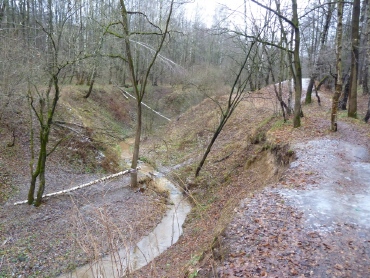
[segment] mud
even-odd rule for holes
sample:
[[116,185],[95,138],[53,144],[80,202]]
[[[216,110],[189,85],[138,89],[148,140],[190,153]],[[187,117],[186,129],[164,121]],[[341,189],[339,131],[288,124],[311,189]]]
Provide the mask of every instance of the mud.
[[226,230],[222,240],[222,245],[225,258],[218,267],[213,277],[369,277],[370,269],[370,233],[369,229],[370,211],[370,173],[369,152],[365,147],[342,140],[324,138],[297,144],[293,147],[297,157],[278,184],[274,184],[253,197],[242,201],[235,217]]
[[[141,268],[149,263],[171,246],[173,244],[177,242],[182,233],[182,226],[188,213],[191,211],[191,205],[184,198],[181,192],[176,186],[166,179],[164,175],[158,172],[154,171],[153,167],[143,162],[139,162],[140,170],[139,172],[141,177],[146,177],[150,176],[153,180],[152,185],[161,192],[168,191],[169,201],[168,210],[157,226],[148,235],[143,237],[139,242],[131,246],[129,245],[121,246],[119,250],[115,250],[106,256],[90,264],[85,265],[76,269],[72,272],[58,277],[62,278],[74,277],[83,278],[97,277],[96,275],[104,277],[121,277]],[[125,163],[129,164],[132,153],[133,138],[126,141],[120,143],[122,155],[121,156]]]
[[289,189],[281,190],[281,192],[292,204],[304,212],[307,226],[316,229],[320,228],[327,229],[333,228],[337,222],[342,222],[349,224],[355,224],[370,227],[370,157],[366,148],[348,143],[343,141],[325,139],[323,140],[316,140],[301,144],[296,145],[296,152],[299,159],[291,164],[291,168],[299,168],[304,171],[314,173],[316,177],[313,183],[309,183],[305,190],[293,190]]

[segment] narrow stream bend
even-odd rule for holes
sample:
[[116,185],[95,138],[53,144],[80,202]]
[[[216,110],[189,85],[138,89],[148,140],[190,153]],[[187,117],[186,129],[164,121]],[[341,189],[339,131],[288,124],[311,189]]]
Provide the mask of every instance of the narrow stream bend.
[[[67,274],[59,276],[61,278],[70,278],[74,277],[78,278],[113,277],[121,277],[127,273],[137,270],[149,263],[172,245],[177,242],[182,233],[182,227],[187,215],[191,211],[191,206],[187,200],[185,200],[180,190],[160,173],[154,173],[154,183],[162,190],[168,190],[170,205],[168,205],[168,210],[160,222],[151,233],[144,237],[134,246],[130,248],[122,248],[117,252],[110,254],[96,262],[82,266]],[[129,149],[130,142],[121,142],[122,154],[122,158],[126,160],[129,156],[130,147]],[[146,175],[149,170],[153,172],[152,168],[144,163],[141,168]]]

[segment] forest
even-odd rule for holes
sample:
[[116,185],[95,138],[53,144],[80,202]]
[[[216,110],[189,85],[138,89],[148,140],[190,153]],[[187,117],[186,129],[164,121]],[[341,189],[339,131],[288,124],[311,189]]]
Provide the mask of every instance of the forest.
[[[266,258],[278,257],[277,251],[266,251],[271,245],[251,237],[252,231],[270,220],[268,226],[274,225],[274,219],[289,213],[297,221],[301,221],[304,210],[299,217],[284,198],[296,198],[286,188],[296,188],[297,183],[314,184],[321,178],[314,173],[319,168],[341,162],[368,163],[368,121],[370,117],[369,65],[370,61],[370,4],[368,0],[337,1],[321,0],[302,1],[260,0],[241,0],[229,5],[217,2],[211,18],[204,9],[207,4],[190,0],[67,0],[0,0],[0,248],[0,277],[56,277],[101,260],[104,256],[137,242],[159,223],[172,203],[170,188],[163,191],[152,183],[164,175],[180,189],[192,208],[184,222],[184,233],[175,245],[141,270],[123,266],[114,274],[104,273],[102,277],[245,277],[276,275],[325,277],[332,275],[343,277],[365,273],[369,263],[361,263],[356,273],[352,264],[332,258],[328,268],[312,264],[291,263],[313,260],[314,254],[307,244],[324,246],[318,257],[324,258],[325,249],[338,250],[342,238],[329,243],[320,235],[290,233],[301,244],[286,243],[305,250],[307,257],[291,258],[287,272],[277,262],[275,268],[261,263]],[[249,218],[250,230],[242,232],[238,206],[263,214]],[[241,232],[251,243],[260,255],[248,255],[235,244]],[[363,179],[344,176],[341,180],[351,180],[365,197],[370,192],[368,186],[362,187]],[[292,173],[293,160],[311,158],[314,163]],[[342,233],[349,237],[355,234],[359,237],[357,250],[365,250],[361,224],[357,230]],[[314,159],[321,157],[320,148],[338,158],[324,164]],[[341,167],[339,163],[329,182],[358,168],[343,167],[341,174],[334,174]],[[273,182],[284,188],[280,193],[262,191]],[[363,219],[370,216],[368,205],[364,205]],[[306,230],[297,224],[284,230]],[[358,151],[353,144],[357,143],[365,148]],[[329,140],[338,140],[338,145],[332,145]],[[362,173],[370,173],[366,164]],[[185,259],[174,260],[185,253]]]

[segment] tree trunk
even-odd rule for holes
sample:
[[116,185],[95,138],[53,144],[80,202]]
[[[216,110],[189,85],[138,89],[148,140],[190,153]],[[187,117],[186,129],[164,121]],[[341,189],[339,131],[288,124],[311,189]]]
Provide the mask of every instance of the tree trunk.
[[342,110],[347,110],[347,105],[349,94],[350,88],[350,84],[349,80],[348,80],[345,86],[344,91],[343,98],[340,102],[339,106],[341,109]]
[[37,168],[32,174],[31,178],[31,182],[28,194],[28,204],[31,205],[33,204],[34,200],[34,194],[36,186],[36,182],[40,172],[40,168],[41,154],[40,152],[39,157]]
[[369,90],[369,86],[368,82],[369,78],[369,73],[370,53],[370,8],[370,3],[368,3],[367,5],[367,9],[366,33],[366,39],[365,41],[368,47],[365,55],[365,63],[363,77],[363,94],[367,94],[366,95],[370,94]]
[[351,74],[350,85],[349,100],[348,113],[348,117],[357,118],[357,83],[358,69],[359,47],[359,27],[360,5],[360,0],[354,0],[353,4],[352,19],[352,41],[351,64]]
[[365,69],[363,75],[363,94],[365,95],[369,95],[369,86],[368,81],[369,73],[368,75],[369,67],[367,63],[369,62],[366,62]]
[[91,95],[95,80],[96,74],[96,69],[94,66],[93,72],[91,76],[90,83],[88,91],[84,97],[84,98],[88,99],[87,98]]
[[369,0],[362,0],[360,16],[360,18],[359,23],[360,27],[359,33],[360,31],[359,48],[359,55],[358,76],[358,84],[362,86],[363,85],[365,69],[367,61],[366,60],[367,44],[366,46],[367,40],[367,9]]
[[[317,59],[315,59],[313,72],[311,76],[311,79],[307,90],[305,101],[306,105],[312,102],[312,90],[314,81],[319,75],[319,63],[322,59],[324,55],[325,45],[328,36],[328,32],[330,25],[331,20],[335,5],[329,1],[328,5],[329,5],[327,14],[326,15],[325,22],[322,33],[321,32],[320,38],[321,36],[320,42]],[[310,83],[313,82],[312,84]]]
[[[142,127],[142,110],[141,101],[138,101],[137,106],[137,119],[135,137],[135,141],[134,145],[133,156],[131,166],[132,169],[136,169],[138,165],[139,154],[140,148],[140,143]],[[131,186],[133,187],[137,186],[138,178],[138,172],[134,170],[131,174]]]
[[368,105],[368,109],[364,119],[365,122],[367,123],[370,117],[370,99],[369,97]]
[[295,45],[294,50],[294,65],[295,75],[294,79],[295,95],[294,114],[293,125],[295,129],[301,126],[301,122],[300,120],[302,112],[301,109],[301,105],[302,83],[302,72],[300,58],[300,33],[298,17],[297,8],[297,0],[292,0],[293,16],[292,21],[294,25],[294,31],[295,35],[294,42]]
[[198,165],[196,171],[195,176],[198,177],[201,170],[209,153],[210,152],[212,147],[220,133],[222,131],[223,125],[220,124],[215,133],[214,133],[212,138],[209,144],[208,145],[206,150],[202,158],[202,159]]
[[40,206],[42,201],[42,197],[44,192],[45,186],[45,174],[46,162],[47,152],[46,148],[48,140],[49,133],[47,130],[45,136],[43,139],[41,145],[40,155],[41,157],[40,165],[39,180],[39,186],[37,194],[37,198],[35,204],[36,207]]
[[[137,169],[137,161],[139,157],[139,153],[140,141],[142,125],[142,109],[141,105],[145,94],[148,80],[150,73],[159,54],[164,44],[167,35],[169,31],[169,26],[174,4],[174,0],[170,1],[170,6],[164,29],[159,43],[157,48],[154,52],[153,56],[148,66],[141,76],[139,76],[139,68],[138,64],[140,56],[139,55],[139,51],[135,52],[137,53],[136,68],[135,66],[133,56],[131,49],[129,22],[128,15],[129,13],[126,8],[124,0],[120,0],[121,11],[122,21],[121,23],[123,27],[125,50],[128,64],[133,86],[137,101],[137,118],[135,139],[133,155],[133,158],[131,166],[133,169]],[[131,186],[137,186],[137,171],[134,171],[131,175]],[[141,83],[140,90],[138,85],[139,79]]]
[[314,86],[315,78],[312,76],[310,79],[306,94],[305,102],[306,104],[310,104],[312,101],[312,91]]

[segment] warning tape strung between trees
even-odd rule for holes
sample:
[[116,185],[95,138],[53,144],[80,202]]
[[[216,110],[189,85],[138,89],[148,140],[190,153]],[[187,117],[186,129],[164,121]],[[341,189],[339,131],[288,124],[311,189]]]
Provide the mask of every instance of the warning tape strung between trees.
[[[43,198],[50,197],[63,194],[77,190],[83,188],[87,187],[100,182],[103,182],[110,179],[127,174],[136,172],[136,171],[140,170],[140,167],[139,167],[135,169],[131,169],[124,171],[108,176],[92,181],[88,183],[83,184],[72,188],[56,192],[43,195]],[[23,201],[15,202],[14,205],[24,204],[28,202],[26,199],[25,201]]]

